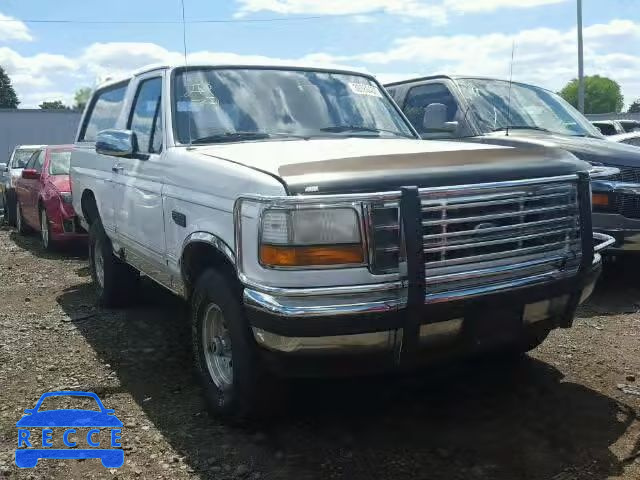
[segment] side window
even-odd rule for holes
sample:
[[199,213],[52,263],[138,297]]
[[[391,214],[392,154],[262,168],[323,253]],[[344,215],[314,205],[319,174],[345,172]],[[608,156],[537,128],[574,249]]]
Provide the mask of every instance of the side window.
[[[426,134],[430,137],[437,138],[452,138],[453,132],[440,130],[438,123],[454,121],[458,112],[458,106],[455,99],[447,87],[441,83],[432,83],[414,87],[409,90],[403,109],[405,114],[419,133]],[[433,106],[429,108],[434,109],[434,117],[438,114],[439,118],[433,118],[434,128],[426,128],[423,122],[425,115],[426,108],[433,104],[437,104],[444,105],[444,107]]]
[[25,170],[26,169],[33,169],[34,165],[40,151],[36,151],[31,154],[31,155],[27,161],[24,165]]
[[397,87],[385,87],[390,96],[392,97],[395,102],[400,103],[399,100],[398,96],[399,92]]
[[617,133],[614,126],[615,125],[603,123],[598,123],[600,124],[596,124],[596,125],[604,135],[608,136],[613,135]]
[[625,140],[624,143],[631,144],[629,145],[639,146],[640,148],[640,138],[636,137],[637,138],[630,138]]
[[95,94],[91,104],[78,141],[94,142],[99,131],[114,128],[121,112],[122,106],[128,83],[128,82],[99,91]]
[[162,100],[162,79],[159,77],[143,81],[138,88],[129,122],[129,128],[137,134],[138,144],[139,148],[142,153],[159,153],[162,149],[163,132],[161,102]]
[[37,154],[34,154],[34,160],[35,160],[32,168],[36,170],[37,172],[41,173],[42,171],[45,158],[46,155],[44,150],[40,150]]
[[10,163],[11,168],[24,168],[33,155],[34,154],[34,150],[17,149],[19,150],[16,150]]

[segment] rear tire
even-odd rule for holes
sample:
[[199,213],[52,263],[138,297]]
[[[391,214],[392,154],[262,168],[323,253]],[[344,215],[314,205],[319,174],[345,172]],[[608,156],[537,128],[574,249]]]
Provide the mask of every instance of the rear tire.
[[274,413],[282,403],[283,392],[281,380],[268,372],[260,361],[256,343],[250,328],[246,320],[238,289],[233,288],[235,281],[212,269],[204,271],[196,282],[191,301],[192,342],[196,369],[202,384],[209,407],[214,414],[240,419],[250,417],[261,417]]
[[123,262],[114,255],[111,242],[105,232],[99,218],[91,224],[89,232],[89,261],[91,273],[98,295],[98,303],[105,307],[113,307],[127,305],[136,295],[140,277],[139,272]]

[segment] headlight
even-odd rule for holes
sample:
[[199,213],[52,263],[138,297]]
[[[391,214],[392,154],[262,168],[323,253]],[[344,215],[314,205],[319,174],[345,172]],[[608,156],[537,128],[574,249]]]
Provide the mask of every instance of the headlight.
[[72,194],[69,192],[61,192],[60,195],[62,202],[66,204],[72,204]]
[[278,209],[268,209],[263,212],[262,217],[259,257],[261,265],[269,267],[299,267],[359,265],[364,263],[364,253],[359,225],[358,216],[355,210],[350,208],[311,208],[294,210]]

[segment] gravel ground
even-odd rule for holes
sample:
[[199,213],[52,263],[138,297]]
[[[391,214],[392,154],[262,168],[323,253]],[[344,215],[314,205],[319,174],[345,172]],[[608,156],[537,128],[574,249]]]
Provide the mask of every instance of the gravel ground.
[[[191,370],[192,360],[184,304],[152,284],[145,285],[140,305],[126,310],[96,309],[83,247],[52,254],[42,252],[36,237],[21,237],[4,226],[0,231],[0,478],[82,479],[86,478],[345,479],[535,479],[572,480],[616,478],[640,480],[640,286],[637,263],[613,263],[589,303],[582,308],[573,329],[553,332],[547,342],[518,365],[508,366],[487,362],[435,368],[416,377],[296,382],[286,417],[261,424],[229,426],[208,415]],[[25,408],[31,408],[44,391],[65,389],[95,391],[123,422],[124,467],[107,471],[98,460],[43,460],[32,470],[18,470],[12,461],[18,433],[15,424]]]

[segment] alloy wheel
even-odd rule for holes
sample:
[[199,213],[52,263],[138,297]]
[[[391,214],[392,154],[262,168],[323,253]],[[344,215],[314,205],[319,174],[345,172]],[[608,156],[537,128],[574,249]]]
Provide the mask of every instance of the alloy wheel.
[[102,248],[101,241],[98,237],[95,242],[93,249],[93,258],[96,277],[98,283],[100,288],[104,288],[105,283],[104,262],[103,250]]
[[202,325],[202,343],[207,370],[211,378],[217,387],[221,390],[227,390],[232,386],[233,380],[232,348],[230,335],[225,320],[224,315],[218,305],[211,303],[206,308]]
[[18,202],[16,202],[16,226],[17,230],[21,233],[23,228],[22,225],[23,222],[21,212],[20,206]]
[[41,226],[40,224],[42,242],[45,249],[49,247],[49,238],[48,217],[46,212],[47,211],[43,209],[40,216],[41,220]]

